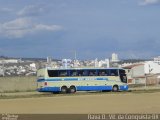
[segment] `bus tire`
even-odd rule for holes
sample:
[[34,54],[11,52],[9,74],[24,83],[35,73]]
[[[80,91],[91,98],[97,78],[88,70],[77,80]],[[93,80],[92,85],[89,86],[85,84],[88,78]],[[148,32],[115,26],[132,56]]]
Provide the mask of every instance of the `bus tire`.
[[76,87],[75,86],[71,86],[69,89],[69,93],[75,93],[76,91]]
[[68,92],[68,88],[66,86],[62,86],[64,87],[61,87],[61,93],[64,94]]
[[112,89],[113,92],[118,92],[119,90],[119,89],[118,85],[114,85]]

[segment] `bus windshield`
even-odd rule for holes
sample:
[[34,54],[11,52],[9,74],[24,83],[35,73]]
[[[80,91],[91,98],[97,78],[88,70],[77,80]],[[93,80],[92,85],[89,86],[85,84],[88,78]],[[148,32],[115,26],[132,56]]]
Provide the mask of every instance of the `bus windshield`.
[[119,70],[119,74],[121,81],[121,82],[126,83],[127,83],[127,77],[125,71],[126,70],[121,69]]

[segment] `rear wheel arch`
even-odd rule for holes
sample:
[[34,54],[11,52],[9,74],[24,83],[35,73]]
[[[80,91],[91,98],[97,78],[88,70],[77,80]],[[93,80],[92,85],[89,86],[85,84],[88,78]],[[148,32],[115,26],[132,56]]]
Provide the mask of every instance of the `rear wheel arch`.
[[62,86],[61,89],[61,93],[67,93],[68,91],[68,87],[66,86]]
[[71,93],[75,93],[77,90],[75,86],[73,85],[72,84],[69,88],[69,92]]

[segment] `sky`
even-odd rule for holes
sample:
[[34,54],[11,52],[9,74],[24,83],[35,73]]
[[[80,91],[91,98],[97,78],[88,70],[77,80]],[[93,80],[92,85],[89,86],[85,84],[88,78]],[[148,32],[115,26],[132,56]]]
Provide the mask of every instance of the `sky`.
[[78,59],[103,59],[111,57],[111,53],[117,53],[120,59],[146,59],[155,57],[160,55],[160,0],[0,0],[0,55],[12,57],[26,57],[33,58],[37,57],[42,58],[49,56],[56,59],[64,59],[62,58],[74,59],[76,53]]

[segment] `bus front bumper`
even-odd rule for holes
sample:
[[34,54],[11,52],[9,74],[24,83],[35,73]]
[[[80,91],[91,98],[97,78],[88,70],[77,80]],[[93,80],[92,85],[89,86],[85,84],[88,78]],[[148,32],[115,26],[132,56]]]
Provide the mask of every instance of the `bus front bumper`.
[[120,86],[119,89],[123,91],[127,91],[128,89],[128,85],[122,85],[124,86]]

